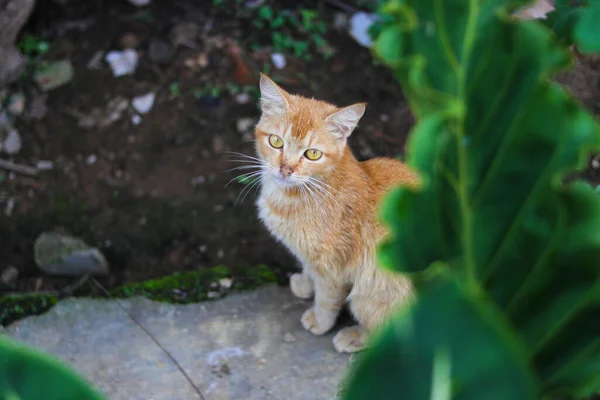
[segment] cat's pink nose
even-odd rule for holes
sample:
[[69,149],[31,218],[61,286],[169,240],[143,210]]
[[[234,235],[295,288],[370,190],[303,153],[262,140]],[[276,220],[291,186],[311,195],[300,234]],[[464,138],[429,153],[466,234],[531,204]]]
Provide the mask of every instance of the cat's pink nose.
[[283,166],[280,168],[280,172],[283,177],[288,177],[294,172],[292,167],[288,166]]

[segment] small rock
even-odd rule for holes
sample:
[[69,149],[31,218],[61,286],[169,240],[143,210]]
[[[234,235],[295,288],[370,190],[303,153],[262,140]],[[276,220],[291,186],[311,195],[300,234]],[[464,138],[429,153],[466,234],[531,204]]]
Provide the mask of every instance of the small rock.
[[527,20],[534,19],[547,19],[547,14],[556,9],[550,1],[546,0],[538,0],[533,4],[516,11],[513,15],[518,18]]
[[134,49],[138,47],[139,45],[139,40],[137,36],[135,34],[131,33],[126,33],[125,35],[121,37],[120,42],[120,44],[121,48],[126,49]]
[[70,60],[62,60],[51,63],[35,72],[33,78],[42,91],[46,92],[59,87],[71,81],[73,77],[74,71],[73,66]]
[[215,291],[209,291],[207,295],[208,298],[210,299],[214,299],[220,297],[220,293]]
[[45,160],[41,160],[36,163],[36,167],[37,169],[42,171],[47,170],[52,170],[54,167],[54,163],[53,161]]
[[151,0],[128,0],[130,3],[138,7],[141,7],[146,6],[150,4]]
[[284,342],[289,343],[295,342],[297,340],[295,336],[291,333],[290,332],[286,332],[284,336]]
[[173,58],[175,54],[175,49],[173,45],[166,41],[158,38],[152,38],[150,42],[148,50],[150,59],[155,62],[159,64],[166,64],[170,63]]
[[110,125],[121,118],[122,114],[129,106],[129,102],[126,98],[121,96],[117,96],[108,102],[105,111],[103,118],[98,125],[101,127],[105,127]]
[[266,0],[250,0],[245,3],[245,5],[246,7],[251,9],[260,7],[260,6],[264,4]]
[[[14,209],[15,203],[15,199],[13,198],[9,198],[6,202],[5,206],[4,213],[7,217],[10,217],[11,216]],[[9,177],[10,179],[10,174]]]
[[202,184],[205,183],[206,180],[204,176],[199,176],[192,179],[192,184],[193,186],[197,186]]
[[96,248],[90,247],[81,239],[52,232],[47,232],[40,235],[36,240],[34,246],[34,250],[35,260],[40,269],[49,274],[54,275],[76,276],[91,275],[107,275],[109,271],[107,261],[101,252]]
[[236,95],[235,98],[238,104],[245,104],[249,102],[250,100],[250,95],[247,93],[243,92]]
[[220,259],[222,259],[224,257],[225,253],[223,249],[219,249],[217,253],[217,257]]
[[86,158],[85,162],[87,165],[91,165],[97,162],[97,156],[93,154],[91,154]]
[[[137,125],[141,123],[142,121],[142,117],[137,114],[133,114],[131,118],[131,122],[135,125]],[[132,140],[129,142],[134,142],[135,140],[134,136]]]
[[102,68],[102,64],[101,62],[104,55],[104,50],[97,50],[90,59],[87,64],[87,69],[97,70]]
[[21,91],[10,96],[10,101],[7,108],[14,115],[21,115],[25,109],[25,96]]
[[255,124],[255,120],[252,118],[241,118],[237,121],[236,125],[238,132],[243,133],[245,133],[249,131],[253,128]]
[[20,136],[17,130],[6,120],[0,119],[0,151],[11,155],[15,154],[19,152],[22,146],[22,141]]
[[368,31],[370,27],[377,19],[376,15],[360,11],[352,15],[350,19],[350,35],[361,45],[365,47],[371,47],[372,41]]
[[0,275],[0,282],[6,285],[8,285],[14,282],[18,277],[19,273],[16,267],[12,266],[8,266],[10,267],[5,268]]
[[232,279],[230,278],[223,278],[219,280],[219,284],[222,288],[227,289],[231,288],[232,284]]
[[132,100],[132,106],[138,113],[144,114],[148,112],[152,107],[155,100],[156,94],[151,92],[144,95],[136,97]]
[[271,60],[273,64],[277,69],[281,69],[285,68],[286,64],[286,59],[284,55],[280,53],[274,53],[272,54],[271,55]]
[[109,64],[113,72],[113,75],[116,77],[133,74],[137,66],[138,61],[138,57],[137,52],[133,49],[126,49],[122,51],[112,51],[106,54],[105,59]]

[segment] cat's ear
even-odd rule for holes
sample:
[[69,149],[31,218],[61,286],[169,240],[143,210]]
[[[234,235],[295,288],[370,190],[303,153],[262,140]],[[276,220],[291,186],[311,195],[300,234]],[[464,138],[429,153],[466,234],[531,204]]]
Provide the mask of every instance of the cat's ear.
[[279,115],[286,112],[289,104],[289,94],[279,87],[278,85],[265,75],[261,73],[260,78],[261,106],[263,114],[270,116],[271,115]]
[[366,107],[366,103],[358,103],[339,110],[328,116],[325,120],[331,132],[335,135],[342,139],[348,138],[355,128],[358,122],[365,112]]

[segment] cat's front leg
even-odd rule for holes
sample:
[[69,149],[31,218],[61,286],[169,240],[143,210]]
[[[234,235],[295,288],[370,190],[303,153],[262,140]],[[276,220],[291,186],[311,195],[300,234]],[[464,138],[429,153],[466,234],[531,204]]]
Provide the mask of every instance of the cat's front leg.
[[312,279],[309,275],[305,267],[302,272],[291,275],[290,280],[290,288],[293,294],[297,297],[304,299],[309,299],[313,297],[314,293],[314,285]]
[[315,292],[315,301],[314,306],[307,310],[302,316],[301,321],[305,329],[316,335],[321,335],[329,331],[335,323],[338,314],[349,292],[345,287],[336,282],[328,282],[322,277],[314,276]]
[[333,343],[336,350],[340,353],[353,353],[365,349],[368,332],[366,329],[359,325],[354,325],[340,330],[333,338]]

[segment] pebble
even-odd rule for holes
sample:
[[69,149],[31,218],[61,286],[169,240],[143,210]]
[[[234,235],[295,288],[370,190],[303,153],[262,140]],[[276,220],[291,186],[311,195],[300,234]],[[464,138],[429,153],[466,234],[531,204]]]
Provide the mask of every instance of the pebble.
[[46,170],[52,170],[54,167],[54,162],[49,160],[41,160],[36,163],[36,168],[43,171]]
[[276,69],[281,69],[285,68],[286,64],[286,59],[284,55],[280,53],[275,53],[271,54],[271,60]]
[[192,179],[192,185],[195,186],[200,185],[206,182],[206,180],[204,176],[199,176]]
[[213,291],[209,291],[207,295],[208,298],[210,299],[214,299],[220,297],[220,293],[218,292]]
[[250,101],[250,97],[248,93],[240,93],[236,95],[235,98],[238,104],[245,104],[249,102]]
[[132,106],[138,113],[144,114],[148,112],[152,107],[156,98],[156,94],[152,92],[148,92],[150,93],[133,98],[132,102]]
[[243,133],[245,133],[249,131],[253,128],[255,124],[255,120],[252,118],[240,118],[239,120],[238,118],[236,125],[238,132]]
[[291,333],[290,332],[286,332],[284,335],[284,342],[289,343],[295,342],[297,340],[295,336]]
[[137,52],[133,49],[126,49],[123,51],[112,51],[106,54],[105,61],[109,63],[115,77],[133,74],[137,66],[138,61],[138,57]]
[[227,289],[231,288],[232,284],[232,279],[230,278],[223,278],[219,280],[219,284],[222,288]]
[[74,69],[70,60],[60,60],[49,64],[44,67],[37,70],[34,74],[33,78],[42,91],[46,92],[59,87],[69,82],[73,79]]
[[97,160],[97,156],[93,154],[92,154],[88,156],[85,161],[86,164],[90,165],[94,164]]
[[18,272],[17,268],[13,266],[8,266],[10,267],[5,268],[0,275],[0,282],[7,285],[13,283],[18,277],[19,272]]
[[8,105],[8,110],[14,115],[20,115],[24,112],[25,106],[25,95],[21,92],[19,92],[12,95],[11,95],[9,104]]
[[21,138],[17,130],[11,125],[8,122],[4,123],[0,120],[0,152],[4,152],[8,154],[15,154],[19,152],[22,146]]

